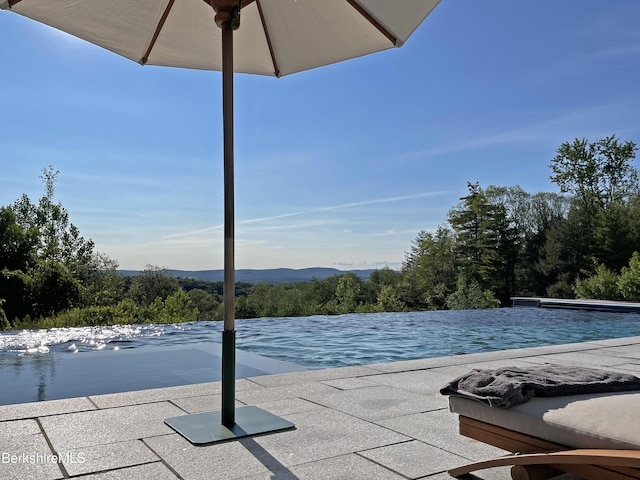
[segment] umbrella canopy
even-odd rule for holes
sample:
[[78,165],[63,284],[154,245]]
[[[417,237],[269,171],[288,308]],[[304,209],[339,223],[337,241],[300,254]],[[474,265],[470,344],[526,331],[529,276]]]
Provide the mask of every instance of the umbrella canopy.
[[[234,72],[281,76],[333,63],[402,45],[422,21],[438,4],[440,0],[242,0],[241,5],[242,26],[234,36]],[[68,33],[142,64],[212,70],[222,70],[221,30],[216,24],[212,7],[217,10],[235,2],[221,0],[0,0],[0,6]]]
[[233,72],[281,76],[333,63],[402,45],[416,28],[437,5],[438,0],[0,0],[0,9],[10,10],[80,38],[142,64],[222,71],[224,159],[224,328],[222,338],[222,408],[219,414],[215,412],[167,419],[166,423],[194,443],[209,443],[244,436],[294,428],[293,424],[254,407],[235,409],[234,230]]

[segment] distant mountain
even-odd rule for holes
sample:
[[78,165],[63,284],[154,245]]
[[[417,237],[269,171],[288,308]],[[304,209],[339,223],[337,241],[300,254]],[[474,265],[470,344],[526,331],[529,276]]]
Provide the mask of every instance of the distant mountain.
[[[315,267],[317,268],[291,269],[285,268],[257,270],[251,269],[242,269],[236,270],[236,282],[278,284],[282,283],[305,282],[311,281],[314,278],[321,280],[332,276],[346,273],[346,271],[330,268]],[[223,270],[207,270],[197,271],[175,270],[168,270],[172,276],[182,278],[192,278],[205,281],[214,282],[223,282]],[[354,273],[366,281],[376,269],[368,269],[364,270],[349,270]],[[131,276],[139,275],[140,271],[129,270],[118,270],[122,275]]]

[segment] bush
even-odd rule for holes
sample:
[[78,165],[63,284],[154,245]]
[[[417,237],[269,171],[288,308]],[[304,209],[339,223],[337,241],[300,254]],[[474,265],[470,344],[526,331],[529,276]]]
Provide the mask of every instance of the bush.
[[4,299],[0,299],[0,330],[6,330],[11,329],[11,326],[8,320],[4,310],[2,307],[5,302],[5,300]]
[[500,301],[494,297],[490,290],[483,290],[478,282],[474,280],[469,281],[462,275],[460,275],[457,284],[457,290],[447,297],[447,308],[454,310],[495,308],[500,307]]
[[640,301],[640,255],[638,252],[634,252],[629,262],[629,266],[622,269],[618,283],[618,286],[621,293],[625,300],[634,301]]
[[620,290],[618,285],[619,279],[618,275],[602,264],[597,267],[594,275],[584,279],[577,279],[574,291],[578,298],[589,299],[595,299],[616,300],[621,298]]

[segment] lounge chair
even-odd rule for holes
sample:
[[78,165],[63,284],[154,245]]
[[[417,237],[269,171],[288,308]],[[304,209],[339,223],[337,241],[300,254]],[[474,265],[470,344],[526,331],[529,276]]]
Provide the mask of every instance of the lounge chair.
[[455,396],[449,398],[450,411],[459,414],[460,434],[514,453],[513,454],[473,463],[450,470],[450,475],[458,477],[481,469],[512,465],[511,474],[514,479],[542,480],[566,472],[591,480],[619,480],[640,479],[640,390],[630,392],[598,393],[553,397],[534,397],[530,401],[507,408],[497,408],[466,398]]

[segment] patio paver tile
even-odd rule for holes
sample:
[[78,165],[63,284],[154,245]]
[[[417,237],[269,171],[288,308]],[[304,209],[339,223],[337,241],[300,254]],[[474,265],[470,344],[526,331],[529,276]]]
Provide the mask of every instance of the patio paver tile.
[[88,397],[77,397],[77,398],[54,400],[43,402],[33,402],[0,406],[0,421],[21,419],[41,417],[51,415],[57,415],[76,412],[92,410],[96,409],[95,405],[89,401]]
[[172,433],[172,429],[164,424],[164,419],[185,414],[182,410],[167,402],[82,412],[42,418],[41,423],[54,448],[58,451],[76,450],[80,448],[139,439],[151,436]]
[[410,440],[407,436],[336,411],[324,409],[288,415],[284,417],[296,425],[296,430],[283,432],[241,441],[251,450],[266,451],[282,465],[288,467],[343,455]]
[[[14,480],[37,479],[56,480],[64,478],[62,472],[58,466],[44,436],[40,433],[34,434],[4,436],[0,438],[0,479],[5,480]],[[19,422],[11,422],[17,427]]]
[[306,394],[304,398],[329,408],[352,415],[365,420],[376,420],[432,410],[442,408],[447,404],[446,398],[441,396],[423,395],[384,385],[364,389],[348,390],[326,393]]
[[378,448],[358,453],[359,454],[409,478],[414,479],[442,472],[464,463],[464,459],[456,455],[416,440],[412,441]]
[[451,413],[446,409],[430,412],[410,415],[377,421],[375,423],[418,440],[422,442],[458,455],[472,461],[480,460],[504,454],[505,451],[458,434],[458,424],[457,415]]
[[[173,399],[217,394],[221,394],[221,386],[220,382],[206,383],[135,391],[110,394],[97,395],[89,397],[99,408],[110,408],[155,402],[160,402]],[[236,380],[236,390],[241,391],[253,389],[260,389],[261,387],[244,379]]]
[[159,456],[166,462],[185,480],[222,480],[239,478],[248,474],[254,474],[268,471],[263,463],[245,447],[242,440],[203,446],[194,446],[178,434],[170,434],[146,439],[143,441]]
[[248,405],[252,405],[286,399],[303,398],[317,394],[326,394],[338,391],[339,390],[319,382],[307,382],[302,383],[281,385],[283,386],[267,387],[253,390],[241,391],[237,392],[236,399]]
[[[216,394],[214,395],[206,395],[194,397],[187,397],[175,399],[172,399],[171,402],[188,413],[199,413],[209,411],[216,411],[221,409],[221,402],[222,394]],[[240,402],[236,401],[234,406],[239,407],[245,405]]]
[[68,473],[72,476],[104,471],[146,464],[161,461],[156,455],[139,440],[129,441],[89,447],[82,447],[78,449],[58,452]]
[[436,392],[449,381],[452,377],[430,370],[416,370],[418,371],[401,372],[390,374],[384,374],[362,378],[369,382],[380,385],[385,385],[421,394],[432,394]]
[[274,470],[267,473],[242,477],[242,480],[325,480],[400,480],[405,478],[356,454],[350,454],[295,466],[288,469]]
[[342,378],[348,378],[369,375],[377,373],[377,370],[369,366],[354,366],[350,367],[346,367],[325,369],[313,370],[255,377],[249,377],[250,380],[267,387],[272,387],[295,384],[304,382],[330,380]]
[[168,468],[159,462],[150,464],[121,469],[79,477],[83,480],[147,480],[151,479],[156,480],[177,480],[178,477],[171,472]]

